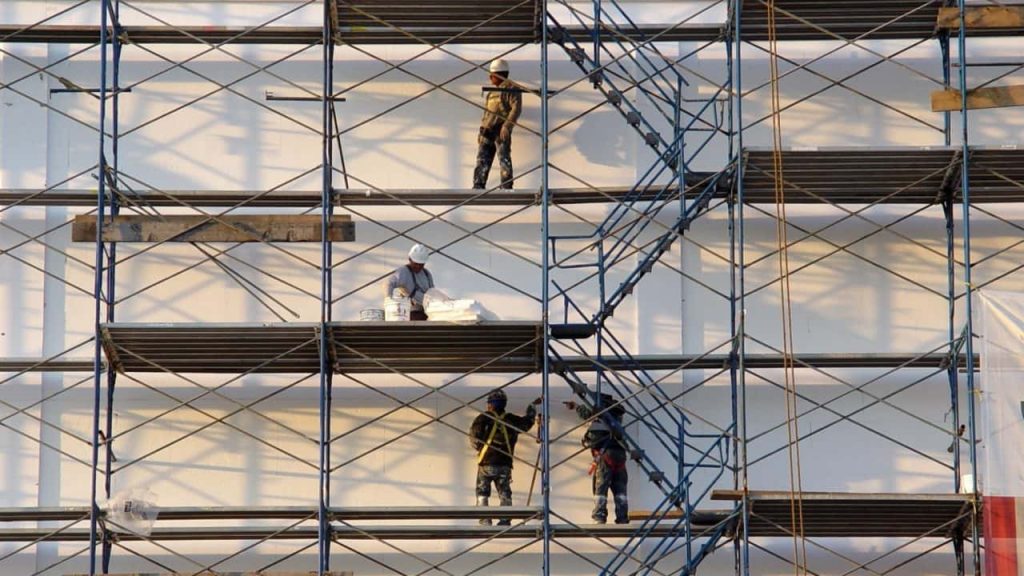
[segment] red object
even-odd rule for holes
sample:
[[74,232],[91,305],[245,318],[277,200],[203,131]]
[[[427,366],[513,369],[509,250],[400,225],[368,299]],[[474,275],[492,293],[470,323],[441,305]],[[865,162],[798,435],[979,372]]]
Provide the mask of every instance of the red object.
[[984,507],[985,572],[986,576],[1019,576],[1018,550],[1021,522],[1024,518],[1021,499],[1007,496],[985,496]]

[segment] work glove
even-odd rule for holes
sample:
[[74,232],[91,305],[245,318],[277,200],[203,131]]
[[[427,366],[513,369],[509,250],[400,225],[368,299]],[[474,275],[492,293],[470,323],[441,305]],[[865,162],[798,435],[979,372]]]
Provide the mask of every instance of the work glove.
[[563,401],[563,405],[565,405],[568,409],[572,410],[576,410],[577,404],[573,401]]

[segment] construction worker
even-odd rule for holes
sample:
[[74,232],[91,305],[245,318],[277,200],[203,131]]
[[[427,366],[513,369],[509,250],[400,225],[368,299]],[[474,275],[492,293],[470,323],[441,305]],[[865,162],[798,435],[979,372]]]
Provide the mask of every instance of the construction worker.
[[[541,402],[540,397],[527,407],[526,412],[523,416],[506,413],[507,397],[503,390],[497,388],[488,395],[486,412],[477,416],[471,425],[470,436],[473,449],[477,451],[478,468],[476,486],[476,502],[478,506],[488,506],[492,483],[497,491],[501,506],[512,506],[511,477],[513,465],[513,456],[519,433],[529,432],[534,423],[536,412],[535,406]],[[510,525],[510,519],[500,519],[497,525]],[[490,525],[491,519],[481,519],[479,524]]]
[[569,409],[574,410],[582,420],[592,420],[582,442],[583,446],[590,449],[593,459],[590,471],[593,477],[592,486],[595,501],[592,518],[598,525],[607,523],[608,507],[607,494],[609,490],[613,493],[616,524],[628,524],[628,498],[627,494],[628,476],[626,465],[628,452],[623,441],[623,426],[622,421],[625,410],[610,394],[601,394],[593,410],[583,405],[579,405],[571,401],[563,402]]
[[408,263],[398,268],[389,276],[385,285],[385,297],[392,297],[396,288],[410,298],[410,320],[428,320],[423,307],[423,298],[427,291],[435,287],[431,273],[425,267],[430,253],[429,249],[421,244],[415,244],[408,253]]
[[499,158],[501,181],[499,187],[510,190],[513,186],[513,170],[511,160],[511,137],[513,128],[520,114],[522,105],[522,88],[509,79],[509,65],[505,60],[498,58],[489,64],[489,79],[491,84],[501,90],[487,93],[484,112],[478,136],[478,151],[473,181],[473,189],[485,189],[489,173],[497,150]]

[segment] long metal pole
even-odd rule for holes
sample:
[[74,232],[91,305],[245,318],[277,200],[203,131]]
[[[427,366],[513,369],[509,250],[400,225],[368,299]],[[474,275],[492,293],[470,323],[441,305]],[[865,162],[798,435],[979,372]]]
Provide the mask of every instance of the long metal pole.
[[[940,49],[942,61],[943,75],[943,88],[949,89],[951,81],[951,65],[949,39],[949,35],[948,31],[943,31],[939,37]],[[951,134],[952,130],[951,117],[951,113],[947,111],[943,113],[943,123],[944,143],[947,147],[951,145]]]
[[959,18],[958,48],[959,70],[959,84],[961,99],[961,142],[962,164],[961,172],[963,256],[964,266],[964,282],[965,336],[964,351],[967,361],[966,379],[968,410],[968,444],[972,476],[971,487],[973,511],[971,526],[972,555],[975,576],[981,576],[981,548],[979,540],[980,531],[978,525],[978,485],[975,408],[975,388],[973,342],[972,269],[971,256],[969,128],[967,98],[967,64],[966,43],[965,0],[958,0]]
[[[949,361],[947,368],[947,377],[950,393],[950,407],[952,418],[953,485],[954,493],[959,493],[961,488],[960,429],[958,365],[956,353],[959,348],[956,341],[956,313],[955,245],[954,198],[951,190],[949,196],[943,201],[943,209],[946,226],[947,256],[948,319]],[[955,531],[952,538],[957,576],[963,576],[965,568],[963,551],[964,541],[962,531]]]
[[103,308],[104,248],[102,237],[106,190],[104,169],[105,171],[106,119],[108,27],[107,11],[110,0],[101,0],[100,5],[101,16],[100,37],[99,104],[99,180],[97,192],[97,221],[95,245],[94,296],[94,355],[92,441],[90,492],[91,505],[90,510],[89,571],[90,576],[96,573],[96,551],[100,514],[97,502],[97,478],[99,451],[102,353],[100,325],[103,317]]
[[947,371],[947,377],[950,389],[950,408],[952,416],[953,450],[954,492],[959,492],[961,467],[959,450],[960,444],[959,426],[960,420],[958,395],[959,396],[957,371],[958,367],[955,356],[957,350],[955,318],[956,296],[955,263],[955,243],[954,200],[952,190],[950,196],[943,204],[944,217],[946,222],[947,261],[948,317],[947,336],[949,341],[950,361]]
[[[119,112],[120,90],[120,66],[123,45],[120,40],[120,0],[112,0],[114,36],[111,40],[113,57],[112,76],[112,136],[111,181],[116,184],[119,172]],[[117,376],[116,370],[107,370],[106,376],[107,386],[105,422],[105,449],[106,459],[104,469],[104,494],[108,501],[111,497],[112,487],[112,463],[114,458],[113,445],[113,416],[114,398]],[[107,249],[106,300],[106,322],[111,323],[115,321],[117,244],[111,243]],[[102,549],[102,573],[109,573],[113,543],[104,537]],[[118,195],[112,191],[110,202],[110,213],[113,218],[119,214],[119,204]]]
[[548,0],[541,0],[541,108],[540,112],[541,130],[541,206],[542,274],[541,299],[543,362],[541,375],[542,399],[541,460],[542,460],[541,481],[543,515],[542,520],[542,576],[551,576],[551,521],[550,500],[551,494],[550,427],[550,388],[549,289],[549,245],[550,241],[549,210],[550,193],[549,184],[549,48],[547,19],[548,11]]
[[332,0],[324,0],[322,34],[323,54],[322,109],[322,175],[321,286],[319,350],[319,369],[320,383],[319,406],[320,414],[319,463],[318,538],[319,559],[318,572],[321,576],[330,570],[330,472],[331,402],[333,367],[330,363],[328,331],[328,325],[331,320],[332,245],[329,239],[329,230],[333,209],[333,147],[332,130],[333,64],[334,50],[331,11]]
[[738,317],[734,319],[736,330],[736,355],[731,368],[737,383],[736,408],[738,419],[736,433],[739,439],[739,458],[738,462],[740,486],[743,491],[743,497],[741,501],[742,529],[740,552],[739,575],[749,576],[750,562],[749,527],[750,514],[748,494],[747,443],[745,369],[745,279],[744,244],[745,240],[744,217],[744,177],[743,138],[744,126],[742,89],[742,0],[733,0],[733,41],[735,45],[735,59],[732,63],[734,78],[733,94],[735,108],[737,133],[734,141],[736,194],[735,201],[736,231],[736,264],[733,269],[738,297],[738,306],[733,302]]

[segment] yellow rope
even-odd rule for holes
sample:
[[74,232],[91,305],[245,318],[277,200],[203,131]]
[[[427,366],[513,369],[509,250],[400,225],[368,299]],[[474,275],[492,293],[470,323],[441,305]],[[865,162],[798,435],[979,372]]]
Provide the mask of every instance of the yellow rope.
[[782,136],[778,57],[775,17],[775,0],[767,0],[773,139],[773,167],[776,213],[783,340],[783,366],[786,396],[786,407],[789,467],[791,494],[790,498],[791,530],[793,535],[794,567],[796,576],[807,575],[807,556],[802,501],[802,488],[799,443],[799,431],[797,423],[797,400],[793,351],[791,291],[788,254],[787,223],[782,156]]

